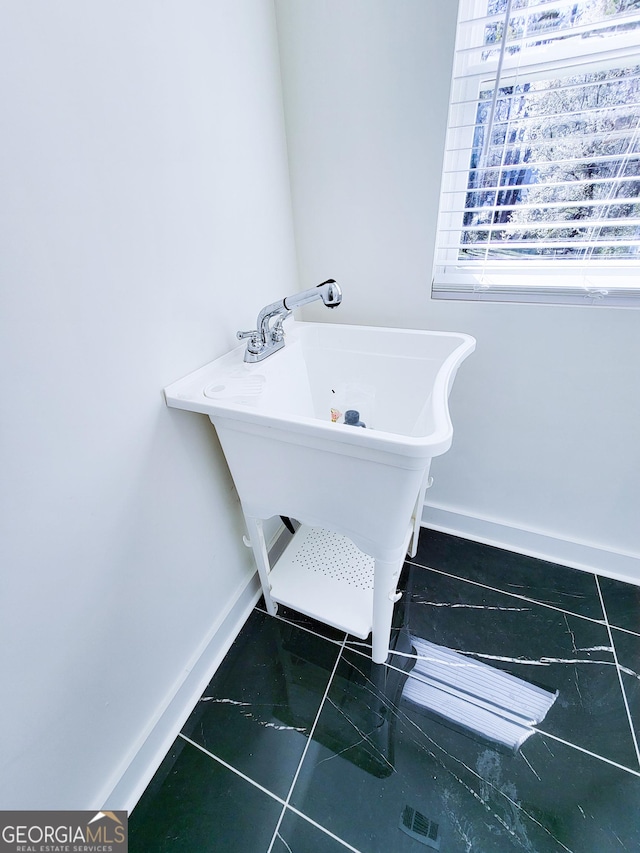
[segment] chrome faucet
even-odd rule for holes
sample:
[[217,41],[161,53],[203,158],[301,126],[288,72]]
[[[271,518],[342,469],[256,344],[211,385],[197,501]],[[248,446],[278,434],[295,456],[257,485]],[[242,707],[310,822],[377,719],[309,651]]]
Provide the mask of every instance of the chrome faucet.
[[257,329],[250,331],[237,331],[237,339],[248,339],[244,360],[251,363],[261,361],[284,346],[284,336],[283,321],[291,314],[292,310],[321,298],[326,307],[333,308],[340,304],[342,297],[341,289],[334,279],[330,279],[313,288],[306,290],[265,306],[260,312],[257,319]]

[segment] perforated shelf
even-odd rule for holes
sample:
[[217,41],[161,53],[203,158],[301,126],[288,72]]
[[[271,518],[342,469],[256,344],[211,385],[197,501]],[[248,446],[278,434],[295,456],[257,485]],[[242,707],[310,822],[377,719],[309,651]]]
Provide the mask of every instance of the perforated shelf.
[[361,551],[346,537],[326,530],[302,525],[269,575],[273,600],[362,639],[371,633],[373,612],[374,559]]

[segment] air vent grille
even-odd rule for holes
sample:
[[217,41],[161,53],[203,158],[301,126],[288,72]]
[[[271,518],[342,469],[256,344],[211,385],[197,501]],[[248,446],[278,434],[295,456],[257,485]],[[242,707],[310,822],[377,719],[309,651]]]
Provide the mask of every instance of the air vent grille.
[[400,829],[415,840],[425,845],[434,849],[439,850],[440,846],[439,825],[409,805],[405,805],[399,825]]

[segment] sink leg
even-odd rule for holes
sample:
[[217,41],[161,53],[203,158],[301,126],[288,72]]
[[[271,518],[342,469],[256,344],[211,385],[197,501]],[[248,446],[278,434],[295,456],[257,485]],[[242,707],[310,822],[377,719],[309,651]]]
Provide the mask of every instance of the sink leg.
[[384,663],[388,657],[390,636],[394,605],[401,595],[396,593],[396,588],[400,571],[397,561],[389,562],[376,559],[374,573],[374,586],[372,632],[372,658],[375,663]]
[[269,580],[269,573],[271,569],[264,534],[263,523],[262,519],[245,516],[251,546],[256,563],[267,610],[270,615],[276,615],[277,611],[277,605],[271,597],[271,588]]
[[426,490],[432,486],[434,480],[429,476],[430,464],[429,460],[417,499],[414,511],[413,520],[413,531],[408,551],[411,558],[416,556],[423,512]]

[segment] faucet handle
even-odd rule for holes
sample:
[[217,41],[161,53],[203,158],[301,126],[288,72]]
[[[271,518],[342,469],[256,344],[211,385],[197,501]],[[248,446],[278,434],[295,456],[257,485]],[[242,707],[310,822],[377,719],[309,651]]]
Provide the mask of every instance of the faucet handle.
[[252,330],[250,331],[239,331],[235,334],[238,340],[249,339],[247,346],[247,351],[254,354],[260,352],[262,348],[262,344],[258,330]]
[[281,342],[284,338],[284,334],[283,321],[292,314],[292,310],[285,310],[285,312],[278,315],[271,329],[271,339],[275,342]]

